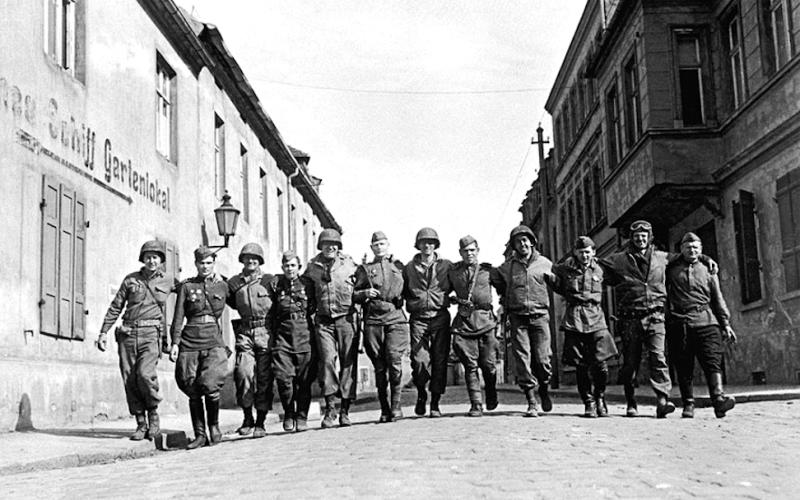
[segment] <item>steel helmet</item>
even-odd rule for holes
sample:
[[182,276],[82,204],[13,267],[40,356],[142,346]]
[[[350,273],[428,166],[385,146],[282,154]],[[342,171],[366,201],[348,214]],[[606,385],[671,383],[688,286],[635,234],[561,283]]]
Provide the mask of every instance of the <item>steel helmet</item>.
[[535,234],[528,226],[524,225],[519,225],[511,230],[509,240],[509,244],[512,245],[514,240],[517,236],[525,235],[529,237],[533,245],[535,246],[538,244],[538,240]]
[[424,227],[417,232],[415,240],[415,248],[418,248],[419,244],[422,240],[435,240],[435,248],[439,248],[440,244],[438,233],[432,228],[428,227]]
[[144,263],[144,254],[147,252],[152,252],[158,254],[161,258],[162,265],[166,260],[166,253],[165,246],[164,242],[156,240],[151,240],[144,243],[141,248],[139,256],[139,261]]
[[257,243],[252,242],[244,245],[241,250],[238,259],[240,263],[243,263],[244,256],[248,255],[257,257],[261,265],[265,263],[263,248]]
[[317,249],[320,250],[322,249],[322,243],[327,241],[328,242],[338,243],[340,250],[342,247],[342,242],[340,233],[336,229],[328,228],[322,231],[319,236],[318,240]]

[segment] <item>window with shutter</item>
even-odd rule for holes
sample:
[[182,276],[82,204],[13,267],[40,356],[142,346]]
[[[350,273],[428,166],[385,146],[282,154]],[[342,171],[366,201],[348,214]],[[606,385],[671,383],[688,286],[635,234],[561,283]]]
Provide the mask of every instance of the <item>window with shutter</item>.
[[[166,251],[166,261],[164,267],[164,271],[166,276],[170,277],[173,281],[180,280],[180,272],[179,251],[176,245],[173,242],[165,241]],[[175,307],[176,294],[170,294],[166,303],[166,324],[171,325]]]
[[782,248],[782,261],[784,272],[785,288],[787,292],[796,290],[800,290],[800,167],[779,178],[776,183],[776,195],[778,207]]
[[733,201],[734,225],[742,300],[746,304],[761,299],[762,295],[760,279],[760,265],[758,257],[757,238],[755,223],[755,205],[753,193],[742,190],[739,193],[739,202]]

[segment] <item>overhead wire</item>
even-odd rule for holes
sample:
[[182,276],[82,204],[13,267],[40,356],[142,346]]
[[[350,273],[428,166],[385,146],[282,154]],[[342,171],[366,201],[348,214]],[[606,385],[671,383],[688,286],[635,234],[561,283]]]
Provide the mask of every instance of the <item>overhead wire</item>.
[[502,210],[499,215],[497,222],[494,226],[492,234],[491,241],[494,241],[497,234],[498,228],[507,210],[512,197],[513,197],[515,190],[521,177],[532,146],[529,144],[519,168],[513,185],[509,192]]

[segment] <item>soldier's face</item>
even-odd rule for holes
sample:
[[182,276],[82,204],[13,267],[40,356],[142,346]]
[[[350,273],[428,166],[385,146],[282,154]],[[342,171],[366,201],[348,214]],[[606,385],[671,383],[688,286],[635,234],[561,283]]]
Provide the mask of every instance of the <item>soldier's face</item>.
[[162,262],[161,256],[155,252],[145,252],[143,256],[144,265],[147,270],[151,272],[155,271],[159,267]]
[[529,257],[532,253],[532,243],[528,236],[522,235],[515,238],[513,245],[518,254],[525,258]]
[[418,249],[422,255],[426,256],[430,256],[434,254],[436,249],[436,241],[429,239],[422,239],[418,245]]
[[322,253],[325,258],[331,259],[336,257],[339,247],[338,243],[332,242],[326,242],[328,241],[322,243]]
[[254,256],[248,255],[244,255],[242,258],[243,268],[245,272],[253,272],[257,270],[260,266],[260,262],[258,258]]
[[697,241],[692,242],[686,242],[681,245],[681,252],[683,256],[688,262],[693,263],[697,261],[699,257],[702,253],[702,243]]
[[649,244],[650,237],[650,233],[646,231],[638,231],[633,233],[632,240],[634,248],[641,250],[645,249]]
[[204,278],[210,276],[214,271],[215,264],[215,260],[211,255],[199,261],[195,261],[196,268],[199,276]]
[[371,244],[370,246],[373,253],[376,257],[382,257],[388,254],[389,244],[388,240],[380,240]]
[[459,250],[459,252],[464,262],[471,265],[478,262],[479,249],[476,243],[472,243]]
[[574,252],[576,258],[582,265],[586,265],[590,263],[591,259],[595,256],[595,249],[590,247],[588,248],[576,249]]
[[282,264],[282,269],[286,277],[290,279],[295,279],[299,276],[300,264],[298,258],[294,258]]

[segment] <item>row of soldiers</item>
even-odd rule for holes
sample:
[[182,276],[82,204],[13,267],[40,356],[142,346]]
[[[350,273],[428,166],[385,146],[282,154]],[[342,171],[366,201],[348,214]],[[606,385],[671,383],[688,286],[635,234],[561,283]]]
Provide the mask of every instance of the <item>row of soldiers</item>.
[[[381,231],[373,233],[370,246],[375,258],[360,265],[342,251],[341,235],[331,228],[321,232],[318,243],[319,254],[310,260],[302,276],[300,259],[291,251],[282,256],[282,276],[262,273],[263,251],[255,242],[244,246],[239,256],[243,272],[227,280],[214,272],[215,254],[204,246],[195,251],[196,276],[177,285],[178,299],[168,343],[164,323],[164,300],[176,285],[163,275],[165,253],[159,242],[147,242],[140,253],[143,269],[126,277],[107,314],[98,339],[98,347],[105,351],[107,333],[125,307],[122,326],[116,329],[121,368],[129,406],[138,423],[133,439],[153,438],[159,428],[157,407],[160,400],[155,369],[161,337],[176,366],[177,385],[189,398],[195,437],[189,448],[221,440],[218,424],[219,398],[230,352],[223,339],[219,322],[226,304],[238,311],[240,319],[234,321],[236,360],[234,375],[238,402],[246,415],[238,433],[263,436],[266,414],[271,410],[273,378],[277,381],[286,431],[306,429],[313,381],[318,380],[325,400],[322,428],[350,425],[349,410],[355,397],[359,340],[356,309],[364,311],[363,346],[374,367],[381,412],[379,423],[402,419],[402,356],[410,348],[413,382],[417,389],[415,414],[441,417],[440,400],[445,391],[450,344],[464,367],[470,406],[468,416],[483,415],[482,374],[488,411],[498,407],[496,364],[498,320],[493,307],[492,288],[496,290],[510,329],[516,381],[528,400],[525,417],[536,417],[553,409],[548,387],[552,371],[549,288],[565,298],[563,363],[576,367],[577,384],[586,417],[609,416],[604,394],[608,376],[607,360],[618,355],[601,306],[604,285],[617,290],[619,329],[623,342],[622,378],[627,402],[626,416],[638,415],[634,389],[644,346],[649,360],[650,381],[657,398],[656,416],[662,418],[676,409],[669,399],[671,384],[664,350],[667,338],[676,363],[684,417],[694,416],[692,377],[696,355],[706,375],[716,417],[723,417],[735,402],[722,391],[722,339],[735,340],[712,260],[702,254],[700,238],[688,232],[681,241],[681,254],[668,254],[654,248],[651,224],[639,220],[632,225],[628,248],[605,259],[596,259],[594,242],[587,236],[578,237],[571,255],[555,264],[538,252],[536,235],[525,225],[512,229],[509,240],[511,255],[499,268],[479,261],[479,244],[472,235],[459,239],[459,263],[439,257],[440,240],[435,230],[423,227],[415,237],[416,256],[406,265],[391,256],[387,236]],[[458,306],[455,318],[450,318],[450,304]]]

